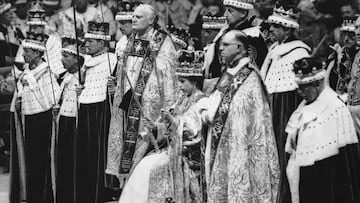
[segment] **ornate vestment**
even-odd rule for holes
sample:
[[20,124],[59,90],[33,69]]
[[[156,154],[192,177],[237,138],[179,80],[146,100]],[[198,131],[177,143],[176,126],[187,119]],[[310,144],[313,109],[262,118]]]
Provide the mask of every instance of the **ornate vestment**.
[[[270,112],[265,89],[258,74],[255,70],[248,65],[249,59],[244,57],[235,68],[227,69],[226,78],[221,78],[217,85],[216,90],[207,98],[201,99],[196,105],[195,111],[188,112],[185,118],[185,126],[195,134],[201,130],[202,123],[211,125],[208,132],[205,156],[206,175],[208,192],[208,202],[234,202],[238,203],[265,202],[275,202],[276,200],[280,174],[278,157],[272,125]],[[217,140],[218,141],[216,149],[213,143]],[[223,113],[228,113],[224,120]],[[231,90],[228,94],[229,88],[238,90]]]
[[[119,106],[126,92],[131,91],[137,91],[137,88],[144,88],[139,101],[129,105],[138,108],[141,104],[141,115],[139,121],[139,126],[136,130],[138,134],[144,132],[143,119],[145,116],[155,121],[159,116],[161,107],[167,109],[173,105],[176,99],[175,94],[177,83],[175,72],[176,63],[175,48],[170,37],[165,35],[160,31],[152,29],[147,33],[149,44],[149,49],[146,57],[129,52],[129,50],[146,50],[139,46],[139,40],[135,40],[133,36],[130,38],[123,37],[118,43],[116,53],[118,60],[118,64],[116,76],[117,80],[117,85],[112,110],[112,115],[109,132],[108,149],[107,173],[115,175],[119,177],[121,175],[127,177],[129,172],[124,172],[120,174],[120,169],[123,152],[124,153],[125,134],[126,125],[129,117]],[[149,140],[136,134],[135,139],[136,146],[133,153],[132,160],[127,159],[133,168],[144,155],[149,145]],[[152,69],[147,78],[139,80],[139,75],[143,74],[142,68],[147,68],[143,70]],[[150,57],[154,58],[153,62],[149,63]],[[149,65],[144,66],[146,63]]]

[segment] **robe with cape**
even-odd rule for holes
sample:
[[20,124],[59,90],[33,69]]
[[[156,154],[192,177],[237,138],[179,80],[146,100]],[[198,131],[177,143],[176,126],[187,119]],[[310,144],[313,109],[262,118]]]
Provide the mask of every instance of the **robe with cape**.
[[116,61],[115,55],[112,53],[100,53],[100,55],[94,56],[85,62],[84,68],[86,69],[84,88],[78,99],[80,106],[78,113],[78,126],[76,142],[76,148],[75,175],[76,179],[75,184],[75,202],[97,203],[104,202],[106,197],[105,181],[106,177],[105,173],[107,145],[107,138],[109,126],[110,115],[109,102],[107,94],[107,88],[108,78],[114,70]]
[[286,170],[291,191],[292,203],[309,203],[322,202],[341,203],[339,202],[354,203],[360,201],[360,192],[359,187],[360,179],[359,175],[360,167],[359,144],[354,125],[349,111],[344,103],[340,100],[335,92],[329,87],[325,87],[315,101],[308,105],[304,100],[292,115],[287,126],[286,131],[288,135],[286,146],[286,152],[291,154]]

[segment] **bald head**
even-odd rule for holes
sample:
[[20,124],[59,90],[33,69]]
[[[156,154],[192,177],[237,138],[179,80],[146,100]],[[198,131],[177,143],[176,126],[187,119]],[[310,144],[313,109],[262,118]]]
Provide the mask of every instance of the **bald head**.
[[236,59],[240,59],[247,56],[248,52],[249,44],[247,36],[241,31],[235,30],[231,30],[223,36],[220,43],[220,47],[219,47],[221,59],[223,64],[228,65],[232,64]]
[[235,42],[244,44],[245,48],[248,48],[249,44],[249,40],[245,33],[239,30],[232,30],[228,32],[223,36],[222,40],[223,39],[231,41],[233,41]]

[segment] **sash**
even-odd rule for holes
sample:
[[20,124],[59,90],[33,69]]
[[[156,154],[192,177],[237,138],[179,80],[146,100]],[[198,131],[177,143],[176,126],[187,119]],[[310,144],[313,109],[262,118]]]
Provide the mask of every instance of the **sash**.
[[[154,49],[150,48],[148,41],[140,40],[133,40],[133,42],[129,54],[140,57],[144,57],[143,63],[141,69],[136,85],[134,87],[134,93],[131,98],[127,118],[127,122],[125,134],[124,139],[123,150],[120,163],[119,174],[125,174],[129,173],[133,163],[133,157],[139,132],[138,133],[141,116],[142,111],[140,106],[142,101],[142,96],[151,73],[154,68],[156,58],[160,48],[166,37],[166,34],[158,30],[153,39],[156,47],[159,49]],[[131,43],[132,40],[128,41]]]
[[247,65],[242,70],[238,71],[238,73],[234,76],[226,72],[224,74],[216,86],[216,89],[223,93],[223,96],[215,115],[214,120],[213,126],[211,128],[211,141],[210,162],[210,173],[211,173],[215,159],[219,142],[221,137],[222,133],[229,111],[230,104],[233,97],[239,88],[247,78],[252,71]]

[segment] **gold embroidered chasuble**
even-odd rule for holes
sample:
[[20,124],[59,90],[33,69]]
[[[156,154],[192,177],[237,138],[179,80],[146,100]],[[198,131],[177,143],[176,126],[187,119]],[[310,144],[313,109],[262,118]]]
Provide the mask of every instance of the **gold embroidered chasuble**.
[[[200,100],[195,106],[194,110],[187,113],[184,119],[185,125],[194,134],[198,133],[201,129],[202,124],[209,124],[209,129],[207,139],[205,155],[205,162],[207,185],[208,202],[250,203],[265,202],[276,202],[280,174],[278,157],[268,101],[262,82],[259,75],[255,69],[241,85],[235,93],[231,100],[228,113],[214,157],[210,157],[213,153],[211,152],[212,132],[216,112],[224,94],[217,89],[208,97]],[[240,70],[247,65],[246,59],[241,59],[237,68]],[[210,160],[214,159],[213,166],[210,168]]]

